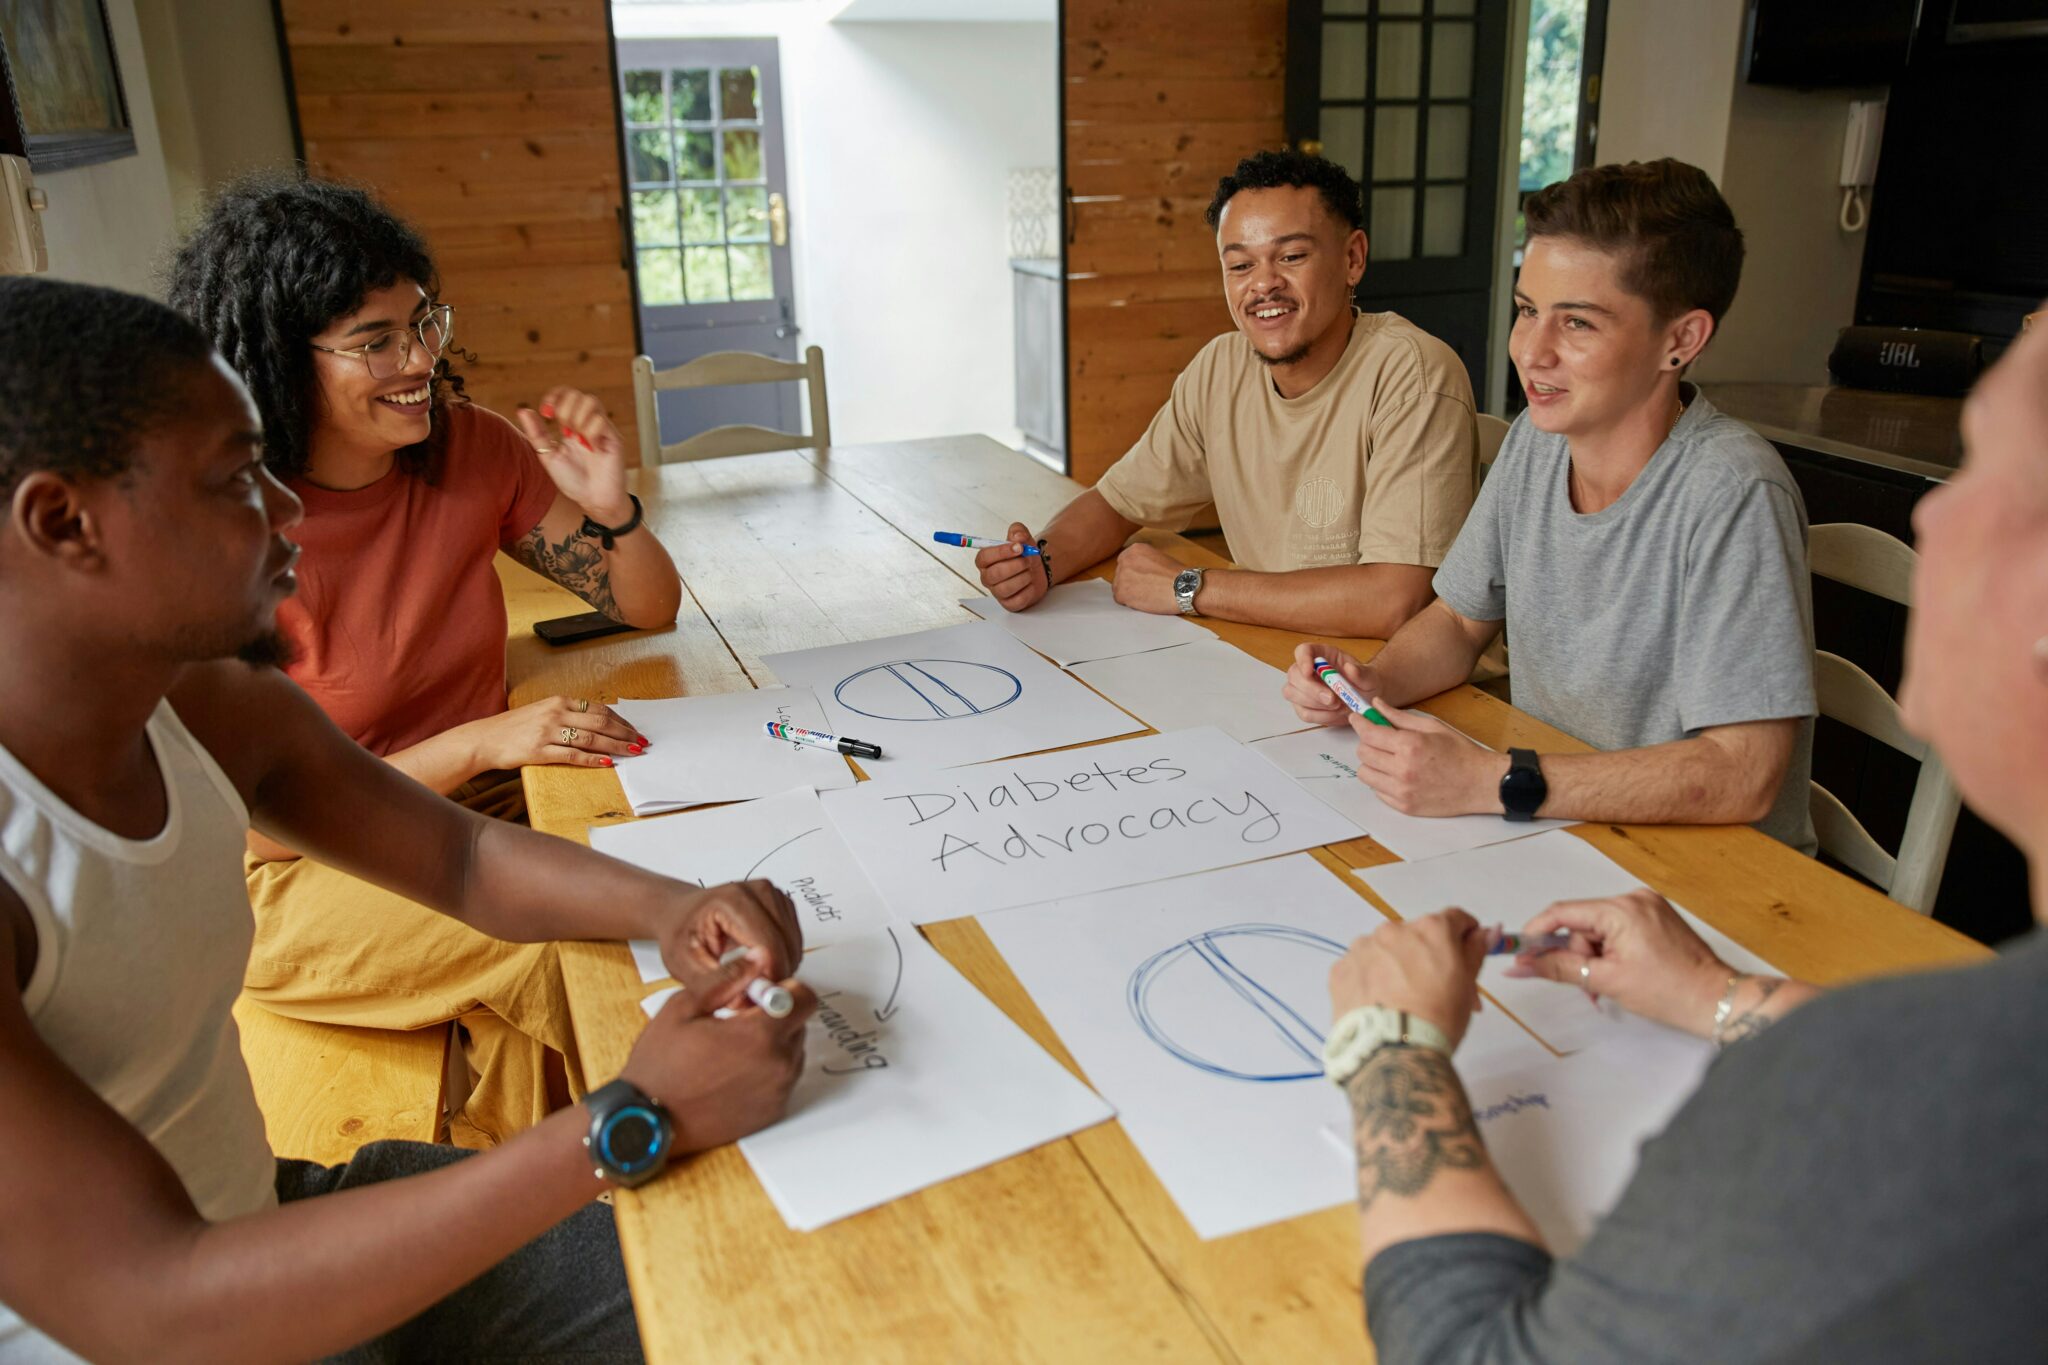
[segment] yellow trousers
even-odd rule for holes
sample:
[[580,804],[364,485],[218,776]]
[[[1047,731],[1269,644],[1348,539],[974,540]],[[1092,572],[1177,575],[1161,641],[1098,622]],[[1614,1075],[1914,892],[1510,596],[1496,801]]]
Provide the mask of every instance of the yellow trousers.
[[[583,1090],[556,945],[496,941],[458,921],[308,858],[268,862],[250,856],[244,865],[255,922],[255,938],[245,982],[247,995],[275,1013],[321,1023],[403,1030],[463,1025],[470,1038],[469,1060],[477,1079],[463,1112],[450,1123],[455,1140],[465,1146],[491,1146],[540,1121],[550,1110],[548,1076],[552,1065],[577,1095]],[[509,784],[475,784],[455,794],[473,809],[499,816],[523,816],[516,776]]]

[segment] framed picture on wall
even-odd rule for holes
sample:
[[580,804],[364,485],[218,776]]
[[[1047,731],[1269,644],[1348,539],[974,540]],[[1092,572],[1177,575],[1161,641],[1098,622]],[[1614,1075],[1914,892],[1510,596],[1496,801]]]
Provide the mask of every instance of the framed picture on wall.
[[0,81],[4,81],[7,99],[0,106],[0,149],[26,156],[36,171],[62,170],[134,155],[136,148],[102,0],[0,0]]

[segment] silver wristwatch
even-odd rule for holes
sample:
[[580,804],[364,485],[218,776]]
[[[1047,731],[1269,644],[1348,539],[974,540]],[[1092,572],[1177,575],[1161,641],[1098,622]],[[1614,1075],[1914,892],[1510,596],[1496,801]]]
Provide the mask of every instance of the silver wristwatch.
[[1196,598],[1202,587],[1205,569],[1195,567],[1181,569],[1174,578],[1173,587],[1179,611],[1182,615],[1193,616],[1198,614],[1195,604]]

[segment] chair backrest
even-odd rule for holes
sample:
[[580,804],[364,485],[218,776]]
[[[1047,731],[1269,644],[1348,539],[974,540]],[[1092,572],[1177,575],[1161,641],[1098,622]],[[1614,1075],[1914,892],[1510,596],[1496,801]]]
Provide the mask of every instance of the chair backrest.
[[[1921,766],[1897,856],[1886,853],[1842,802],[1817,783],[1811,784],[1810,811],[1821,847],[1833,857],[1885,890],[1891,898],[1924,915],[1932,910],[1960,806],[1959,792],[1937,755],[1904,728],[1896,701],[1860,667],[1830,652],[1815,651],[1815,684],[1820,712],[1919,761]],[[1856,524],[1834,523],[1811,527],[1809,553],[1813,573],[1909,606],[1915,551],[1887,533]]]
[[[632,364],[642,466],[808,447],[822,451],[830,445],[830,425],[822,349],[813,345],[806,350],[804,362],[799,364],[748,352],[711,353],[669,370],[657,371],[649,357],[641,354]],[[749,423],[716,427],[681,442],[665,445],[660,440],[656,394],[669,390],[805,380],[808,388],[811,434],[781,432]]]
[[1511,427],[1509,422],[1499,417],[1484,413],[1476,413],[1475,417],[1478,435],[1478,456],[1482,479],[1493,463]]

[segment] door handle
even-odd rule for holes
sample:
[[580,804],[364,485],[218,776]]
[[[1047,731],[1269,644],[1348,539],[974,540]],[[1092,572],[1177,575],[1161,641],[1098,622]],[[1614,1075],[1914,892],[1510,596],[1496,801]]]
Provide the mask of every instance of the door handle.
[[768,213],[772,244],[777,247],[788,246],[788,216],[785,196],[779,192],[769,194],[768,203]]
[[1299,139],[1296,145],[1297,149],[1305,155],[1314,156],[1322,156],[1324,144],[1321,140],[1312,138]]

